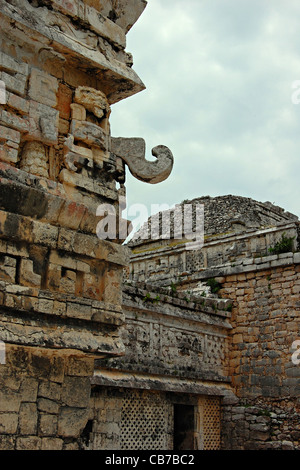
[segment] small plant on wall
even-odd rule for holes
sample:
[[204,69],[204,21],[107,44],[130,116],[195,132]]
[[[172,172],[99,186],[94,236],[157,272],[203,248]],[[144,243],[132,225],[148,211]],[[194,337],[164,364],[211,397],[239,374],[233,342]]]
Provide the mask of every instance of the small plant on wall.
[[215,294],[218,293],[222,286],[221,285],[216,279],[212,278],[210,279],[208,279],[206,283],[210,288],[211,289],[211,293]]
[[293,241],[295,237],[287,237],[285,233],[283,233],[280,240],[272,247],[269,248],[269,252],[272,254],[279,254],[283,253],[292,252],[293,250]]

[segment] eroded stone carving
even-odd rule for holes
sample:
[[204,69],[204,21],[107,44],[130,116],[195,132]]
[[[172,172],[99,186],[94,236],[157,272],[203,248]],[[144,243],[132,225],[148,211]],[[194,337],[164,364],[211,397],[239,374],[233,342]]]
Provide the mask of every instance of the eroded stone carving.
[[20,165],[21,169],[27,172],[35,175],[44,177],[48,177],[48,165],[47,160],[48,160],[46,151],[45,147],[41,142],[33,141],[29,141],[25,143],[22,154]]
[[173,156],[169,148],[163,145],[158,145],[152,149],[152,155],[158,160],[154,161],[147,161],[145,158],[145,141],[141,138],[111,138],[111,149],[112,153],[121,158],[127,164],[129,169],[133,176],[140,180],[151,184],[155,184],[163,181],[169,177],[173,167]]
[[65,152],[64,157],[65,163],[67,168],[72,171],[77,172],[80,167],[88,167],[93,168],[93,154],[90,149],[74,145],[74,137],[71,135],[69,135],[64,144],[64,148]]
[[107,100],[106,96],[100,90],[96,90],[90,87],[85,87],[81,86],[76,89],[75,94],[75,103],[79,104],[85,107],[86,110],[92,112],[97,118],[102,119],[106,115],[110,114],[110,107]]

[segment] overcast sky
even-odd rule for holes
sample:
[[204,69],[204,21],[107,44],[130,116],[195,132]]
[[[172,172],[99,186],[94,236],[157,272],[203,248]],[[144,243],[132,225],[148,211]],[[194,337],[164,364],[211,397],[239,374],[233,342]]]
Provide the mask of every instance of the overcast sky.
[[168,146],[173,153],[175,162],[173,172],[165,182],[155,185],[143,183],[133,178],[127,169],[127,198],[129,206],[136,203],[145,204],[150,208],[152,204],[167,204],[171,206],[184,200],[207,195],[216,196],[230,194],[248,197],[264,202],[269,201],[300,216],[300,187],[299,183],[300,165],[300,104],[292,103],[292,95],[300,97],[292,86],[298,79],[300,88],[300,1],[295,0],[148,0],[148,6],[127,36],[127,51],[133,53],[134,69],[146,85],[146,90],[112,106],[111,130],[113,137],[144,137],[147,147],[147,159],[152,160],[151,149],[160,144]]

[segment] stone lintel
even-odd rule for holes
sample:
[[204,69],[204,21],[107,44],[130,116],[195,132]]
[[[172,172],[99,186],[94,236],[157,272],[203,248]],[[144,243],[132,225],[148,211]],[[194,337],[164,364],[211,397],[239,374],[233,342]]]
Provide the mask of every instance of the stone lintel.
[[103,386],[131,388],[138,389],[165,391],[186,394],[197,394],[213,396],[226,397],[234,394],[226,381],[218,383],[176,378],[177,377],[157,376],[135,372],[130,372],[116,371],[101,369],[102,370],[96,369],[93,377],[91,381],[93,385],[99,385]]
[[0,331],[0,340],[6,343],[37,347],[53,348],[63,350],[75,350],[80,351],[86,354],[91,354],[96,357],[115,356],[119,356],[124,354],[124,346],[116,332],[109,332],[103,328],[94,328],[78,326],[75,322],[69,322],[65,324],[61,324],[46,322],[43,318],[41,321],[35,316],[34,320],[21,317],[16,314],[12,317],[6,313],[1,312]]

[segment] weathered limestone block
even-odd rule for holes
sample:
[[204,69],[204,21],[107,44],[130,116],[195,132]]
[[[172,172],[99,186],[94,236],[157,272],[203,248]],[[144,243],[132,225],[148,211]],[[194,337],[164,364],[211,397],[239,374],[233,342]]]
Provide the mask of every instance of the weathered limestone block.
[[87,422],[89,414],[89,409],[85,408],[81,408],[71,407],[66,406],[61,408],[58,419],[58,436],[63,438],[74,437],[79,437]]
[[57,221],[61,226],[68,227],[71,229],[78,230],[80,226],[82,220],[87,211],[87,207],[82,204],[77,204],[74,202],[66,202],[62,207],[59,213]]
[[0,160],[10,163],[14,164],[17,163],[18,159],[18,151],[7,144],[1,145],[0,143]]
[[14,283],[15,282],[16,274],[16,259],[8,256],[4,256],[2,260],[0,257],[1,261],[0,268],[0,278],[1,280]]
[[46,438],[42,438],[41,445],[41,450],[44,451],[58,451],[63,449],[63,444],[64,444],[63,440],[58,438],[52,437],[44,437]]
[[10,56],[1,51],[0,54],[0,69],[2,69],[14,74],[18,73],[22,75],[27,76],[29,67],[27,63],[25,63]]
[[2,125],[9,127],[11,127],[16,130],[23,133],[27,133],[29,132],[31,123],[29,121],[27,117],[19,116],[9,111],[3,109],[1,110],[0,111],[0,121]]
[[16,163],[18,160],[18,150],[21,136],[20,132],[7,127],[1,126],[0,124],[0,160],[10,163]]
[[76,103],[71,103],[70,105],[71,111],[71,115],[72,119],[79,121],[86,121],[86,109],[83,105]]
[[11,108],[17,111],[21,114],[25,114],[25,115],[29,113],[29,101],[13,93],[9,92],[8,91],[6,96],[7,98],[6,104]]
[[52,0],[51,3],[54,9],[56,9],[60,11],[66,15],[69,15],[73,17],[78,17],[80,14],[80,10],[83,11],[84,9],[84,3],[78,0],[73,1],[71,2],[67,0]]
[[96,9],[88,5],[85,5],[84,19],[89,25],[92,30],[101,36],[120,49],[124,49],[126,45],[126,36],[124,31],[121,27],[110,20],[111,19],[106,18],[99,13],[98,13]]
[[83,278],[83,290],[89,298],[95,299],[98,300],[103,300],[104,296],[104,289],[105,283],[104,276],[93,274],[85,274]]
[[74,271],[69,270],[65,270],[60,282],[60,288],[61,292],[72,294],[75,294],[76,290],[76,272]]
[[25,286],[34,287],[40,287],[41,285],[41,276],[35,273],[33,269],[33,261],[28,259],[22,259],[20,265],[20,274],[19,272],[20,280],[20,284]]
[[[40,413],[39,420],[39,435],[44,436],[56,436],[57,434],[58,418],[56,415],[52,414]],[[49,450],[53,450],[57,449],[57,444],[50,441],[49,445],[51,446]],[[63,442],[61,440],[57,439],[58,443],[58,450],[62,448],[62,446]],[[42,444],[42,448],[43,450],[43,446]]]
[[61,399],[63,404],[72,407],[77,407],[84,408],[88,407],[90,396],[91,385],[89,377],[81,377],[76,376],[72,377],[66,377],[62,388],[62,392]]
[[57,103],[58,81],[56,78],[40,70],[36,69],[32,69],[29,80],[29,89],[28,91],[29,97],[38,102],[46,105],[52,107],[56,107]]
[[100,2],[93,0],[88,0],[88,4],[93,6],[101,12],[105,16],[112,16],[114,22],[122,28],[123,28],[126,34],[138,19],[144,10],[147,4],[146,0],[125,0],[120,2],[113,0],[101,0]]
[[38,418],[37,407],[35,403],[29,403],[23,402],[21,405],[20,410],[19,425],[20,429],[20,433],[23,435],[35,435],[37,431],[37,422]]
[[45,104],[36,102],[34,101],[30,101],[28,134],[27,139],[34,140],[39,140],[44,143],[50,145],[54,145],[58,143],[59,111]]
[[56,108],[59,112],[60,119],[64,120],[68,120],[70,119],[71,111],[71,107],[73,96],[73,92],[72,88],[64,83],[60,82],[58,83],[57,100],[57,104]]
[[0,393],[0,411],[3,412],[19,412],[20,404],[20,399],[18,394],[16,390],[11,390],[8,388],[4,386],[2,386]]
[[37,401],[37,406],[38,410],[45,413],[54,414],[58,415],[59,408],[60,406],[58,402],[45,398],[39,398]]
[[0,79],[4,82],[6,89],[6,90],[11,92],[16,93],[22,96],[25,96],[26,87],[27,79],[26,75],[24,75],[17,73],[13,75],[11,75],[3,71],[1,72],[0,73]]
[[19,418],[17,413],[1,413],[0,433],[6,435],[15,435],[18,427],[18,418]]

